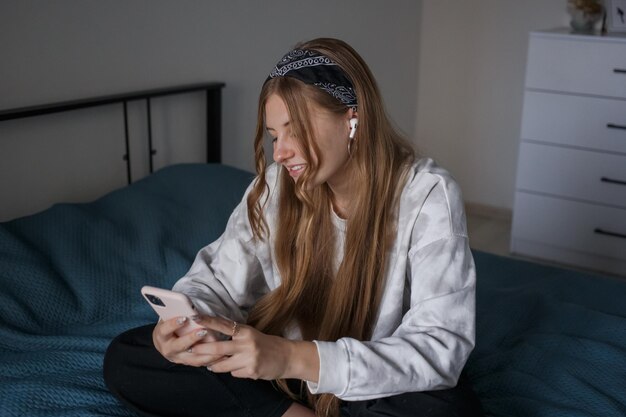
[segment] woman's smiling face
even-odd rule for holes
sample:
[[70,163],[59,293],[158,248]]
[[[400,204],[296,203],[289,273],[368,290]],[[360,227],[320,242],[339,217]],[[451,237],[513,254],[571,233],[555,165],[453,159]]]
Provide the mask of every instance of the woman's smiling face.
[[[313,180],[314,187],[327,182],[333,187],[342,185],[347,179],[345,174],[349,159],[348,148],[349,133],[350,129],[349,120],[354,114],[353,110],[347,110],[344,115],[338,115],[322,109],[310,102],[309,106],[311,110],[310,118],[313,129],[311,134],[319,150],[320,164]],[[273,158],[276,163],[281,164],[296,181],[302,173],[309,165],[301,149],[301,142],[293,134],[289,113],[285,104],[281,97],[276,94],[272,94],[268,98],[265,105],[265,121],[266,129],[273,139]]]

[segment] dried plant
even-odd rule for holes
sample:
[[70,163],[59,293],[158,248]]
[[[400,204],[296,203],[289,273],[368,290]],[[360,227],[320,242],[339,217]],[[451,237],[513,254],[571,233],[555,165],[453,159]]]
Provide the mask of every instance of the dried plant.
[[581,11],[586,15],[597,15],[603,12],[603,8],[602,4],[600,0],[568,0],[568,8],[571,11],[577,10]]

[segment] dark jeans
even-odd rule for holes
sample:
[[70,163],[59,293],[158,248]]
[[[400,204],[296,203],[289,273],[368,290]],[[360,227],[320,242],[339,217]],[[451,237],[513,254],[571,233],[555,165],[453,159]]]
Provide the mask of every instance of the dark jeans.
[[[107,387],[120,401],[144,416],[280,417],[294,402],[269,381],[234,378],[229,374],[212,373],[203,367],[192,367],[170,363],[155,349],[152,340],[153,324],[128,331],[114,339],[107,351],[104,362],[104,377]],[[343,416],[356,417],[394,416],[403,417],[442,417],[446,416],[472,417],[481,415],[479,402],[465,379],[461,378],[458,385],[452,389],[426,392],[411,392],[395,396],[365,401],[341,401],[341,412]],[[289,385],[297,389],[301,381],[293,380]]]

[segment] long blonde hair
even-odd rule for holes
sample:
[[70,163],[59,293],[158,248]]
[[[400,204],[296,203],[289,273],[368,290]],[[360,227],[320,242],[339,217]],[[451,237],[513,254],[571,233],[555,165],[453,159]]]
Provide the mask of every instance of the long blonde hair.
[[[266,161],[263,145],[265,137],[265,104],[270,95],[277,94],[284,102],[289,112],[290,124],[308,165],[296,184],[284,170],[280,170],[280,192],[274,252],[276,263],[282,279],[280,286],[260,299],[250,311],[248,323],[268,334],[281,335],[290,324],[299,324],[304,340],[336,341],[344,336],[369,341],[376,321],[383,290],[388,258],[396,231],[397,203],[404,173],[415,158],[413,149],[394,128],[386,115],[380,93],[371,72],[360,56],[342,40],[321,38],[297,45],[298,49],[316,50],[329,57],[341,67],[352,82],[357,94],[359,124],[351,152],[353,197],[347,221],[344,256],[336,275],[334,267],[336,236],[331,217],[331,191],[326,184],[314,187],[310,185],[321,162],[319,149],[313,137],[309,102],[336,115],[346,114],[346,106],[319,88],[288,77],[273,78],[264,84],[259,98],[257,127],[254,147],[258,179],[248,197],[248,215],[256,239],[268,239],[269,229],[262,213],[267,196]],[[339,416],[339,400],[332,394],[313,395],[308,392],[306,399],[319,416]],[[279,387],[293,396],[284,381],[278,381]]]

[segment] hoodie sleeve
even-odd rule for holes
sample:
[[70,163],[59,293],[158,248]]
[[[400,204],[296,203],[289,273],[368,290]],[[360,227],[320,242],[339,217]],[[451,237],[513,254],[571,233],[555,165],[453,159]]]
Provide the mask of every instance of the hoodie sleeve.
[[251,183],[239,204],[232,213],[222,235],[215,241],[199,251],[189,271],[175,283],[173,290],[186,294],[191,300],[201,314],[220,316],[245,323],[247,319],[247,312],[261,296],[269,291],[260,259],[258,255],[260,243],[254,241],[247,210],[247,197],[252,187]]
[[342,338],[335,342],[315,341],[320,359],[320,371],[318,383],[307,383],[312,393],[331,393],[344,400],[353,401],[385,397],[407,392],[435,390],[454,386],[474,345],[475,335],[475,268],[465,229],[464,213],[457,186],[439,182],[429,193],[418,215],[411,233],[411,245],[406,255],[406,268],[397,274],[407,275],[398,279],[405,287],[403,292],[409,300],[409,306],[399,325],[390,335],[371,341],[361,341],[351,338]]

